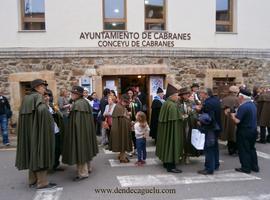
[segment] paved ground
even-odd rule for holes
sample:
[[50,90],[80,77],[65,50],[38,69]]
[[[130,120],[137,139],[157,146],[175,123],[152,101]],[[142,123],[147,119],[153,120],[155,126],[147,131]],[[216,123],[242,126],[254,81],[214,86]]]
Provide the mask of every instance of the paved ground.
[[248,175],[233,171],[235,167],[239,167],[238,157],[234,157],[228,156],[224,145],[220,143],[220,153],[221,167],[219,171],[212,176],[207,176],[199,175],[195,172],[203,167],[203,157],[192,159],[190,165],[183,164],[178,166],[184,171],[182,174],[175,174],[167,173],[163,168],[161,164],[154,154],[155,148],[150,141],[147,148],[148,154],[147,164],[143,167],[136,167],[134,163],[136,159],[132,159],[130,164],[121,164],[116,160],[116,155],[101,148],[99,154],[93,161],[93,172],[88,179],[78,182],[72,182],[72,179],[75,175],[75,167],[66,167],[65,172],[58,172],[50,175],[50,180],[59,184],[57,189],[38,192],[34,189],[29,189],[27,182],[27,171],[17,171],[14,166],[15,152],[14,148],[0,149],[0,200],[13,200],[17,199],[24,200],[75,200],[108,199],[112,200],[137,199],[141,198],[148,199],[158,199],[203,200],[270,200],[270,167],[270,144],[257,144],[261,172]]

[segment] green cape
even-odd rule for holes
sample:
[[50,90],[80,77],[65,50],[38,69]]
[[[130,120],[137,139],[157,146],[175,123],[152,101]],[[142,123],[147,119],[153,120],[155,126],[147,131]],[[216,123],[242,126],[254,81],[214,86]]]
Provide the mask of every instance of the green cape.
[[129,118],[127,116],[127,111],[125,107],[120,104],[117,104],[114,109],[113,113],[112,114],[112,125],[110,135],[110,143],[109,148],[114,152],[123,152],[128,151],[126,152],[132,151],[131,134],[130,135],[131,127],[131,122]]
[[52,168],[54,161],[54,134],[53,129],[54,125],[52,116],[48,110],[47,106],[43,100],[43,96],[35,92],[31,94],[24,97],[19,114],[18,124],[17,131],[17,148],[16,161],[15,166],[20,170],[29,169],[33,171],[44,169]]
[[183,154],[183,122],[181,116],[180,111],[176,102],[173,102],[172,100],[168,100],[162,105],[159,117],[158,132],[157,137],[156,154],[159,158],[159,159],[165,163],[178,163]]
[[77,164],[83,164],[87,162],[92,160],[93,157],[97,155],[98,151],[95,126],[91,108],[88,102],[85,99],[81,98],[74,102],[72,109],[69,116],[69,120],[68,129],[64,136],[63,155],[62,162],[70,165]]

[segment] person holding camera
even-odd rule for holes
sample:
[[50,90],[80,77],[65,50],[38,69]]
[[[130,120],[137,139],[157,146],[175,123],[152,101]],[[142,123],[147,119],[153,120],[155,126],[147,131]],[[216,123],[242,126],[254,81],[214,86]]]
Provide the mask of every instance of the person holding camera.
[[259,172],[259,168],[258,163],[256,150],[255,146],[257,131],[256,132],[257,126],[257,110],[256,106],[252,101],[251,96],[251,92],[246,89],[240,89],[238,96],[239,101],[240,105],[236,113],[231,113],[229,109],[225,109],[225,114],[229,114],[236,125],[237,123],[237,128],[236,137],[239,158],[241,164],[241,168],[235,168],[236,171],[249,174],[252,171]]

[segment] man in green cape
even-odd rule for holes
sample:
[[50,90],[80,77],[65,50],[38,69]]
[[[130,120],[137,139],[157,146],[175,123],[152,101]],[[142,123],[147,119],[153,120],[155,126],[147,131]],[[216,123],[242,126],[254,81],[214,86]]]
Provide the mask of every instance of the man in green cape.
[[53,119],[51,115],[48,110],[48,108],[44,101],[43,96],[47,85],[45,81],[40,79],[36,79],[31,82],[31,86],[32,90],[30,94],[25,96],[21,105],[18,122],[17,137],[17,147],[16,162],[15,166],[20,170],[29,169],[29,187],[37,187],[37,189],[52,188],[56,186],[56,184],[48,182],[47,177],[47,170],[52,168],[54,161],[54,137],[53,130],[54,126]]
[[96,156],[98,152],[97,140],[96,138],[94,121],[91,107],[87,101],[83,97],[83,93],[84,89],[79,86],[73,86],[71,93],[72,93],[71,97],[74,102],[70,111],[68,129],[64,136],[63,155],[62,162],[71,165],[77,164],[77,171],[78,175],[72,180],[79,181],[88,178],[89,174],[91,171],[90,162],[94,156]]
[[119,161],[122,163],[127,163],[130,161],[129,160],[124,152],[128,152],[132,151],[131,135],[130,130],[131,132],[131,122],[130,115],[128,112],[126,107],[129,105],[129,98],[127,94],[123,94],[121,98],[119,103],[116,105],[112,114],[112,124],[110,136],[110,142],[109,146],[111,151],[116,152],[121,152],[118,156]]
[[192,129],[196,127],[197,122],[196,118],[197,113],[196,111],[192,109],[192,103],[189,99],[190,95],[190,90],[186,87],[179,89],[179,107],[180,111],[183,121],[183,142],[184,150],[183,161],[187,164],[189,164],[189,157],[195,156],[199,156],[199,152],[195,149],[191,143],[191,137]]
[[180,111],[177,104],[178,100],[178,90],[172,85],[168,84],[167,90],[166,91],[166,95],[167,101],[162,105],[159,117],[158,131],[157,140],[156,150],[156,154],[163,163],[163,165],[167,170],[168,172],[175,173],[181,173],[182,171],[176,168],[176,164],[179,163],[180,157],[184,156],[183,155],[183,123]]

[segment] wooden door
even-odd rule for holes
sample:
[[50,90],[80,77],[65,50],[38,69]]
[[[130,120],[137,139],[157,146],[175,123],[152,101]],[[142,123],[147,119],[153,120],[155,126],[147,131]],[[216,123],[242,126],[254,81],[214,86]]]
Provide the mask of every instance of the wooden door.
[[216,95],[220,98],[222,98],[228,95],[229,91],[229,87],[233,85],[235,85],[235,78],[213,78],[213,89],[214,95]]

